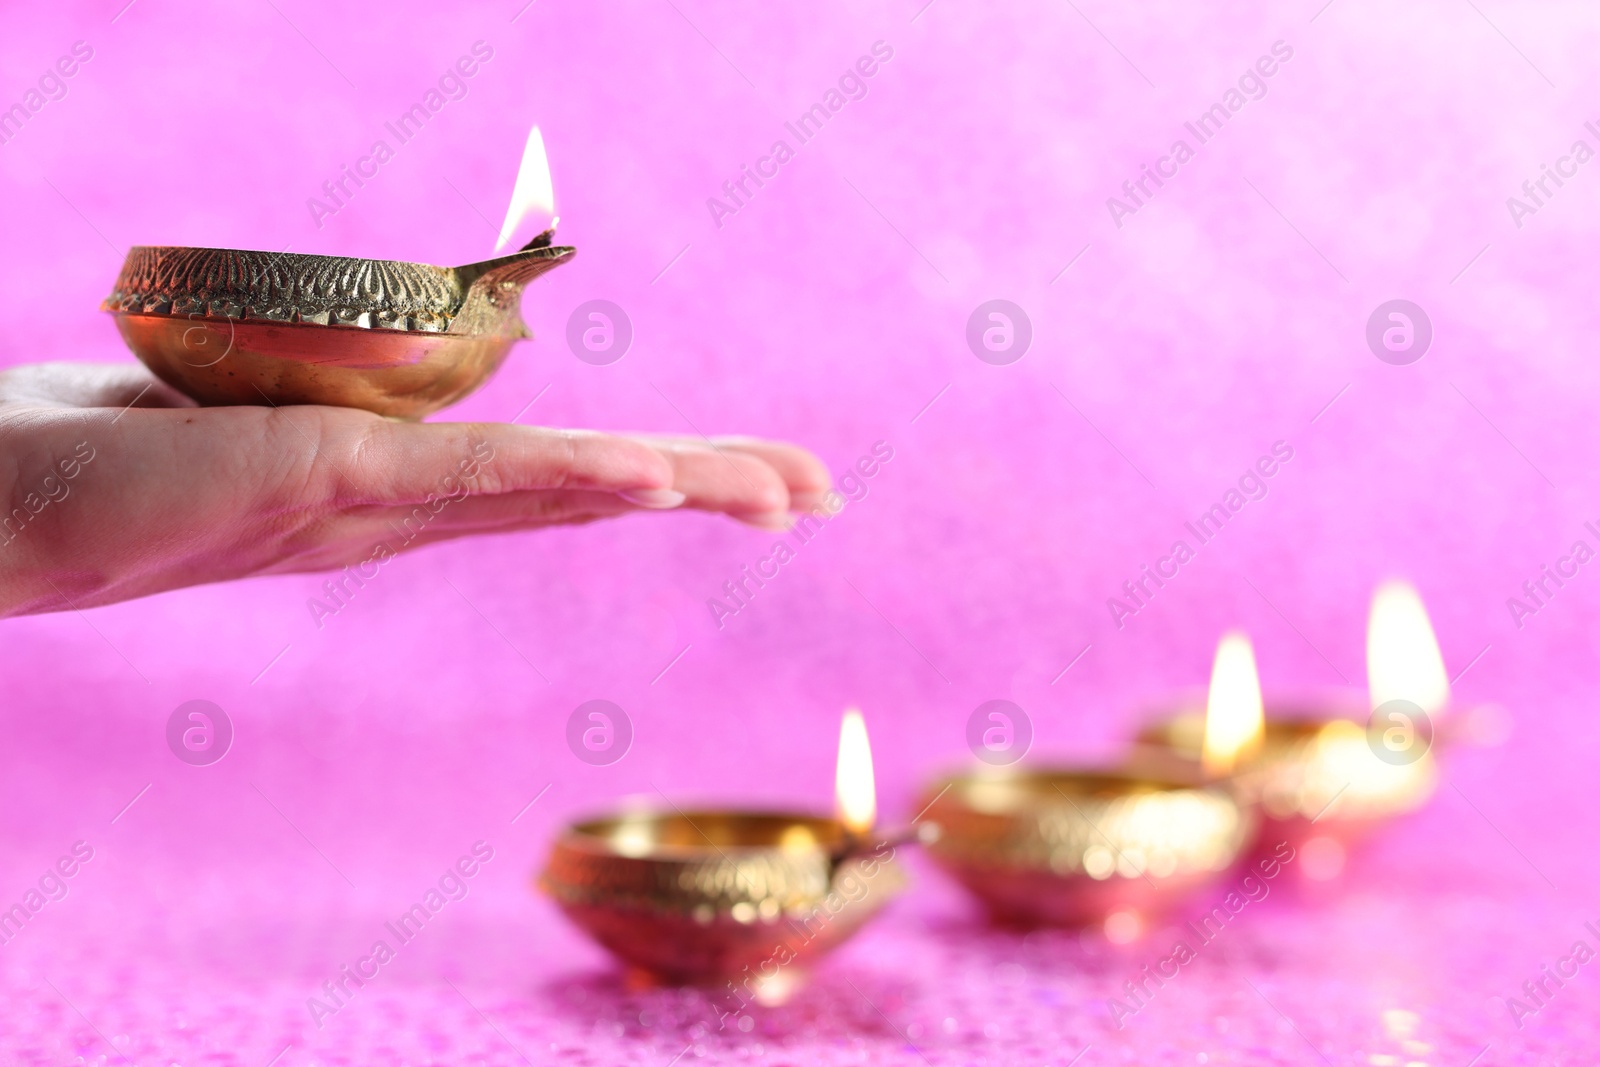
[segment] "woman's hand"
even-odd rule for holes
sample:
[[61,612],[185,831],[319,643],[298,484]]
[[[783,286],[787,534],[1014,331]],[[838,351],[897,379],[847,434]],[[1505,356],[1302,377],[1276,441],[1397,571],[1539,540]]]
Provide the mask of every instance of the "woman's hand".
[[687,508],[724,513],[757,527],[783,529],[790,511],[814,508],[830,483],[821,462],[799,447],[740,438],[715,440],[601,433],[493,423],[405,423],[353,409],[320,406],[198,407],[136,365],[56,364],[17,367],[0,377],[0,616],[87,607],[185,586],[261,574],[334,569],[431,542],[467,535],[579,523],[637,511]]

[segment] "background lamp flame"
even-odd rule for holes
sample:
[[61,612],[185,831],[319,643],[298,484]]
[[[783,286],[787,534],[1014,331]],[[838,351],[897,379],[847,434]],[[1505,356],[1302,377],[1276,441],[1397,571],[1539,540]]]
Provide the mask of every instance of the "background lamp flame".
[[554,193],[547,154],[539,127],[535,125],[529,133],[506,216],[494,248],[496,255],[508,246],[519,247],[526,241],[513,241],[529,219],[535,220],[539,226],[529,237],[554,226]]
[[1252,647],[1248,637],[1242,631],[1230,631],[1223,636],[1217,648],[1207,700],[1201,765],[1208,775],[1224,775],[1232,772],[1236,764],[1259,751],[1265,730],[1263,701]]
[[1430,716],[1444,708],[1449,698],[1449,683],[1440,649],[1423,602],[1413,585],[1402,581],[1388,581],[1379,586],[1372,601],[1367,638],[1367,660],[1370,704],[1374,709],[1394,699],[1408,700]]
[[862,835],[871,829],[876,821],[875,782],[869,741],[863,717],[857,709],[846,710],[842,719],[836,771],[836,796],[839,818],[851,832]]

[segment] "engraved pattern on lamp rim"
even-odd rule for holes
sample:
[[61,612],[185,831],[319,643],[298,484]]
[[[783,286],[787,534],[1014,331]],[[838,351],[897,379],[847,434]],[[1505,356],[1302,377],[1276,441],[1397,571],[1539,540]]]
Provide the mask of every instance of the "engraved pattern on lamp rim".
[[424,264],[344,257],[222,249],[140,246],[132,248],[102,309],[114,312],[325,325],[436,333],[447,332],[467,293],[453,270]]

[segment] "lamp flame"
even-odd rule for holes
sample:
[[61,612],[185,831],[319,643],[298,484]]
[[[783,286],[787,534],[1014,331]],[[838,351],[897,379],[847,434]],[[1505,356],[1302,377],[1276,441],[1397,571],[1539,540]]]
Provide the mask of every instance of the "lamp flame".
[[840,819],[851,833],[864,834],[872,828],[876,819],[875,782],[869,741],[862,713],[855,709],[845,711],[841,724],[836,773],[836,800]]
[[1380,585],[1373,596],[1367,635],[1367,663],[1371,707],[1376,708],[1392,700],[1403,699],[1416,705],[1429,716],[1445,707],[1449,698],[1449,683],[1440,649],[1421,597],[1412,584],[1392,579]]
[[506,216],[494,248],[496,255],[510,243],[529,217],[539,220],[539,231],[554,225],[554,194],[548,159],[541,132],[536,124],[529,133]]
[[1229,774],[1240,761],[1254,754],[1261,745],[1265,730],[1263,702],[1252,646],[1247,635],[1240,631],[1230,631],[1223,636],[1218,645],[1208,692],[1202,751],[1202,767],[1209,776]]

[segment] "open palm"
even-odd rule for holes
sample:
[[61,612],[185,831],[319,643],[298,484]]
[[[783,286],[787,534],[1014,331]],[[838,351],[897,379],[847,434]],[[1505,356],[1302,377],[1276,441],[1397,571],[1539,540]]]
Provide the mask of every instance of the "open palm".
[[198,407],[135,365],[59,364],[20,366],[0,376],[0,616],[102,604],[184,586],[259,574],[334,569],[451,537],[591,521],[635,511],[684,507],[723,513],[759,527],[782,528],[790,511],[815,507],[829,481],[817,458],[799,447],[738,438],[708,440],[547,429],[500,423],[407,423],[337,406]]

